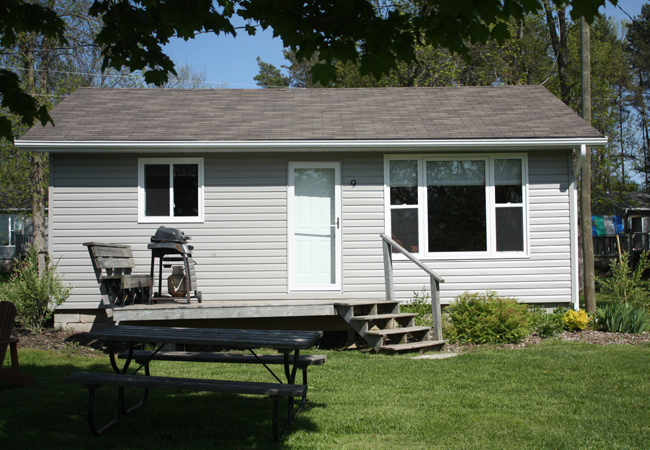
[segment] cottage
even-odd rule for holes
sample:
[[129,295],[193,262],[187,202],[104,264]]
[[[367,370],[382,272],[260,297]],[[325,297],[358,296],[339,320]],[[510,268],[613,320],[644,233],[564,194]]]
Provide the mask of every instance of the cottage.
[[[69,326],[101,316],[99,293],[84,241],[131,244],[137,266],[145,273],[150,265],[149,239],[160,225],[180,228],[193,239],[197,278],[204,300],[200,305],[178,305],[169,319],[207,319],[221,317],[326,316],[336,302],[386,299],[381,233],[388,235],[444,279],[439,295],[443,305],[465,291],[492,290],[528,303],[550,305],[578,303],[578,243],[576,180],[587,146],[605,145],[606,139],[542,86],[493,86],[485,87],[270,90],[173,90],[85,88],[77,90],[51,111],[56,126],[35,126],[16,143],[20,149],[50,152],[49,248],[66,280],[74,286],[70,299],[57,310],[56,323]],[[422,290],[429,290],[429,276],[401,254],[393,254],[395,299],[406,301]],[[119,320],[153,320],[151,309],[141,308],[136,315]],[[217,312],[218,307],[237,305],[247,307]]]

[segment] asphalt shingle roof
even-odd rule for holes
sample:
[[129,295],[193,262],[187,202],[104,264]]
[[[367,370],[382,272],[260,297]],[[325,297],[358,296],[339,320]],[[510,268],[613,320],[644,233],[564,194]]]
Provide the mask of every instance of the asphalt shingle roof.
[[391,140],[578,138],[603,137],[598,132],[543,86],[490,86],[484,87],[334,89],[313,89],[181,90],[82,88],[71,94],[50,112],[56,126],[33,126],[20,141],[257,141],[280,140]]

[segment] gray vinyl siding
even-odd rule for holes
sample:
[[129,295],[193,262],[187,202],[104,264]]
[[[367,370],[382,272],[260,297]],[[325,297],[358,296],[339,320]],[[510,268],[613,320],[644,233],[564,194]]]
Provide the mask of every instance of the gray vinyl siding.
[[[205,210],[205,223],[163,223],[181,229],[192,238],[197,274],[197,284],[205,301],[238,300],[382,298],[384,284],[374,285],[383,274],[379,236],[383,231],[383,158],[380,154],[368,155],[355,154],[329,155],[262,154],[238,155],[226,154],[196,155],[204,158]],[[137,155],[76,155],[52,154],[51,200],[52,210],[52,254],[59,260],[59,270],[73,287],[71,297],[62,308],[95,308],[99,303],[99,292],[84,242],[91,241],[128,244],[132,246],[138,272],[147,273],[150,266],[150,254],[146,247],[150,238],[160,224],[138,224],[137,219]],[[288,293],[287,282],[287,193],[288,161],[342,161],[342,250],[343,293]],[[350,184],[354,178],[356,186]]]
[[[138,273],[149,272],[150,255],[146,245],[158,226],[162,224],[179,228],[192,238],[198,285],[206,302],[224,300],[331,299],[379,299],[385,297],[380,233],[384,233],[384,155],[359,153],[285,154],[260,153],[256,154],[196,154],[204,159],[205,223],[138,224],[137,170],[138,155],[51,154],[50,242],[52,254],[59,260],[59,270],[73,287],[71,297],[62,308],[81,309],[98,307],[100,301],[99,292],[84,242],[90,241],[129,244],[133,249]],[[481,291],[489,289],[530,302],[567,302],[571,301],[570,236],[567,152],[540,152],[529,155],[529,176],[530,258],[503,260],[424,261],[444,277],[446,282],[441,285],[443,304],[466,290]],[[341,161],[342,205],[342,293],[289,293],[287,285],[287,182],[289,161]],[[395,265],[397,294],[400,299],[412,298],[413,291],[429,290],[428,279],[411,263],[397,261]]]

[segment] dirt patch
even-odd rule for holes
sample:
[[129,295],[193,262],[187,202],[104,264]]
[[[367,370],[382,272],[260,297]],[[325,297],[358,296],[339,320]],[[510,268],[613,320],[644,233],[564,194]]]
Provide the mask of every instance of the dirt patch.
[[20,330],[14,330],[13,336],[19,339],[18,347],[29,348],[43,350],[55,350],[65,352],[73,352],[85,355],[99,354],[102,350],[101,344],[88,338],[85,333],[69,330],[65,330],[45,329],[42,334],[33,334]]
[[[14,331],[14,336],[20,339],[19,347],[46,350],[55,350],[65,352],[73,352],[85,355],[100,354],[103,350],[101,343],[90,339],[83,333],[77,331],[46,329],[41,335],[34,335],[18,330]],[[554,338],[564,340],[599,345],[619,344],[634,345],[650,344],[650,333],[644,333],[639,335],[586,330],[578,332],[563,332]],[[524,348],[532,345],[536,345],[546,339],[536,335],[532,334],[516,344],[493,345],[488,347],[509,349]],[[446,351],[456,353],[477,350],[486,346],[450,344],[446,346]]]

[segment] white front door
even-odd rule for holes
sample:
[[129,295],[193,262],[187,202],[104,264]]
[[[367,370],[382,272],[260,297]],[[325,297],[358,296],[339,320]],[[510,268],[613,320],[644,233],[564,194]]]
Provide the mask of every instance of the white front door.
[[318,162],[291,162],[289,166],[288,223],[289,238],[288,242],[289,262],[289,289],[293,291],[300,290],[340,290],[340,248],[341,244],[340,221],[340,200],[341,196],[340,181],[340,163]]

